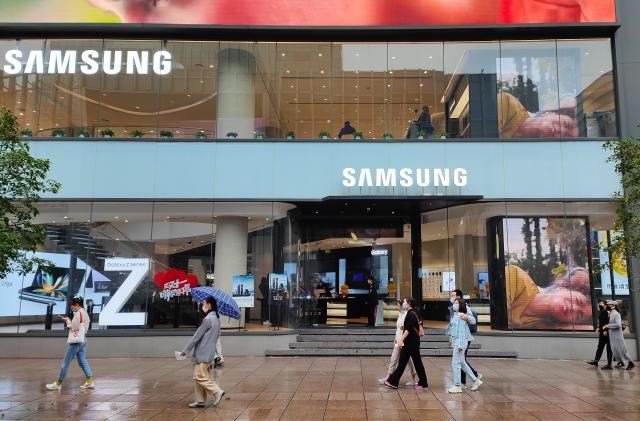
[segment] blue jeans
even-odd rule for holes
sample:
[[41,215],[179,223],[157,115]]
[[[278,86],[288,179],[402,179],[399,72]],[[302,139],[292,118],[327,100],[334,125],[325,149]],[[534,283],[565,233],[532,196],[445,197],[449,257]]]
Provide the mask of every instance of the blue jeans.
[[461,385],[461,369],[474,381],[478,379],[477,378],[470,367],[466,362],[465,357],[465,351],[468,344],[467,344],[464,349],[460,350],[457,348],[453,348],[452,359],[452,364],[454,381],[454,385],[459,386]]
[[86,342],[84,343],[79,343],[69,344],[60,370],[59,380],[63,381],[66,377],[69,366],[73,359],[77,358],[79,365],[83,371],[86,377],[93,376],[92,371],[87,360]]

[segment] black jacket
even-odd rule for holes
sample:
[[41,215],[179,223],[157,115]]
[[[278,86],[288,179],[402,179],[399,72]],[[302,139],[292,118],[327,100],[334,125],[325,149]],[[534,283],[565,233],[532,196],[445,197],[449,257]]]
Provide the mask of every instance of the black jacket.
[[370,303],[377,303],[378,299],[378,295],[377,288],[375,282],[368,286],[368,298]]
[[340,131],[338,135],[339,139],[340,138],[344,135],[348,135],[353,134],[356,132],[356,129],[353,127],[349,125],[348,126],[344,126]]
[[599,317],[599,324],[598,329],[601,333],[602,332],[602,328],[609,323],[609,313],[606,309],[604,310],[600,310]]
[[420,114],[420,115],[417,121],[418,125],[418,129],[421,131],[425,131],[429,134],[432,134],[435,130],[435,129],[431,121],[430,115],[424,111]]

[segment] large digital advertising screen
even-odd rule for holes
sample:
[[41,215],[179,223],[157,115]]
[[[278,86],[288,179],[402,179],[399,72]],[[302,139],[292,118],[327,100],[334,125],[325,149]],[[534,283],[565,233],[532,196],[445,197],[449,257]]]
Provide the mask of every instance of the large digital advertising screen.
[[615,23],[615,0],[317,0],[313,1],[305,0],[3,0],[0,4],[0,22],[11,23],[110,23],[202,25],[348,27],[375,26],[494,25],[509,24],[568,23]]
[[588,260],[588,237],[585,218],[569,218],[520,217],[503,219],[505,262],[505,283],[509,328],[514,329],[593,330],[591,294],[591,283]]

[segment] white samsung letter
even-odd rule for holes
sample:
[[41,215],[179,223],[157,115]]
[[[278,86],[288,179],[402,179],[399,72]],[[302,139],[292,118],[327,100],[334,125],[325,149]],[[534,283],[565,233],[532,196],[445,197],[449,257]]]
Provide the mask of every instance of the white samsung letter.
[[122,308],[133,294],[140,283],[143,281],[149,270],[149,259],[135,259],[114,258],[105,260],[105,272],[114,271],[132,271],[99,314],[99,324],[106,326],[142,326],[146,324],[146,312],[135,312],[119,313]]
[[[26,64],[24,69],[24,73],[29,74],[33,73],[40,74],[44,74],[44,59],[42,50],[34,50],[29,53]],[[33,69],[35,65],[35,70]]]
[[344,168],[342,172],[343,177],[343,181],[342,182],[344,187],[354,187],[356,183],[355,176],[355,169],[353,168]]
[[449,176],[449,170],[448,168],[444,169],[436,168],[433,175],[434,181],[434,186],[443,186],[448,187],[450,183]]
[[138,74],[148,74],[149,58],[149,51],[143,51],[139,52],[137,51],[128,51],[127,53],[126,74],[134,74],[134,66]]
[[403,187],[411,187],[413,184],[412,174],[412,170],[409,168],[401,168],[399,174],[401,179],[399,184]]
[[49,57],[48,74],[71,74],[75,73],[76,65],[76,58],[77,52],[72,50],[65,51],[63,56],[62,50],[51,50]]
[[416,182],[419,187],[425,187],[429,186],[430,182],[430,170],[428,169],[417,169],[416,172]]
[[105,50],[103,57],[103,69],[104,73],[110,75],[114,75],[118,74],[121,70],[122,64],[122,51],[115,51]]
[[170,73],[172,65],[171,60],[171,53],[167,51],[157,51],[153,57],[153,70],[156,74],[161,75],[166,75]]
[[368,168],[363,168],[360,170],[360,174],[358,184],[359,187],[364,187],[366,182],[366,187],[372,187],[373,183],[372,180],[371,170]]
[[394,187],[397,185],[396,180],[396,170],[392,168],[388,169],[384,169],[378,168],[376,171],[376,186],[381,187]]
[[11,75],[19,74],[22,67],[21,63],[18,59],[22,57],[22,51],[13,49],[15,50],[8,50],[5,54],[5,60],[10,64],[5,64],[3,67],[3,71],[8,74]]
[[462,168],[456,168],[454,171],[454,182],[455,186],[462,187],[467,185],[468,178],[466,169]]
[[97,60],[100,56],[99,52],[95,50],[85,50],[81,55],[81,60],[85,63],[80,66],[81,72],[85,74],[90,75],[96,74],[99,70],[99,64]]

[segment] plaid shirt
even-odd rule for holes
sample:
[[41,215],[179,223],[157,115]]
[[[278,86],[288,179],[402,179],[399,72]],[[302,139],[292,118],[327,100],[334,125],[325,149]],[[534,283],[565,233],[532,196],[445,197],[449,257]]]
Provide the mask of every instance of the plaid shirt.
[[475,324],[476,321],[470,308],[468,306],[466,314],[469,320],[467,321],[461,319],[459,313],[456,311],[451,319],[447,329],[447,333],[450,338],[452,348],[457,349],[465,349],[467,346],[469,341],[473,340],[468,324]]

